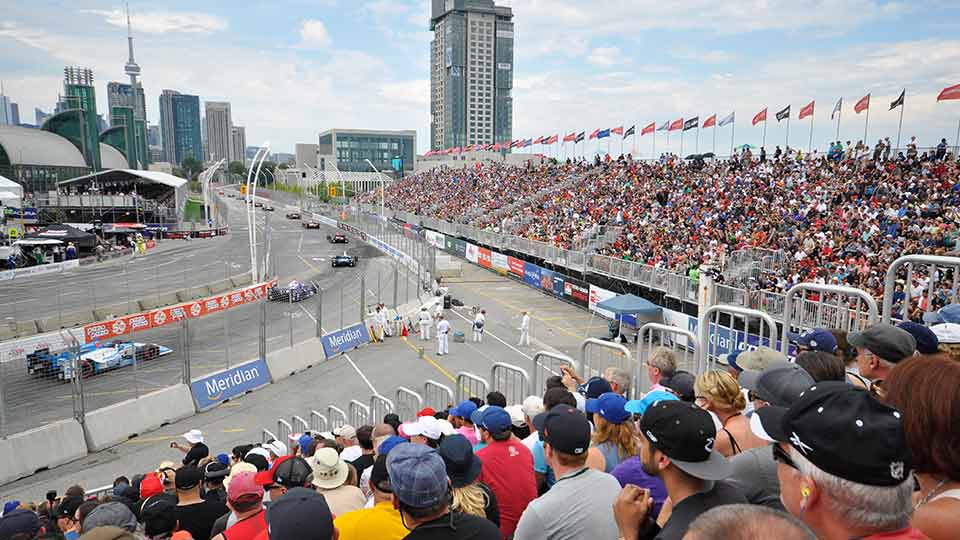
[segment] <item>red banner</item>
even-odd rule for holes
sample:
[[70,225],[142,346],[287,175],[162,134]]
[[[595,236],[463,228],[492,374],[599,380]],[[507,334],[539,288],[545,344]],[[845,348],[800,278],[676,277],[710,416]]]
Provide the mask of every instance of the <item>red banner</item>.
[[642,128],[641,132],[641,136],[643,136],[649,133],[653,133],[656,127],[655,122],[651,122],[651,123],[643,128]]
[[802,108],[799,113],[799,119],[801,120],[808,116],[813,116],[814,112],[815,101],[811,101],[810,103]]
[[870,94],[868,94],[863,97],[855,104],[854,109],[857,114],[858,114],[869,108],[870,98]]
[[676,120],[670,124],[669,129],[669,131],[679,130],[683,128],[684,124],[684,122],[683,118],[679,118],[681,119]]
[[752,125],[756,125],[761,122],[767,121],[767,108],[764,108],[763,110],[757,113],[754,117],[752,121]]
[[511,256],[508,259],[508,263],[509,269],[511,273],[521,277],[524,275],[524,261]]
[[716,114],[713,114],[705,120],[702,126],[703,128],[714,127],[716,124]]
[[492,267],[491,254],[491,250],[480,247],[479,249],[478,264],[483,267],[488,269]]
[[949,100],[953,100],[960,99],[960,84],[944,88],[939,94],[936,101]]

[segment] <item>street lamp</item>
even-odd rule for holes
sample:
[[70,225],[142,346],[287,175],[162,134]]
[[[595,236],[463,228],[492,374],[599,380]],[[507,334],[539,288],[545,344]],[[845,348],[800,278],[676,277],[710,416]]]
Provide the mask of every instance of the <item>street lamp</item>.
[[201,184],[204,206],[205,216],[210,223],[210,221],[209,188],[210,183],[215,172],[226,162],[222,158],[213,165],[200,173],[199,178]]
[[369,159],[364,159],[377,174],[380,182],[380,220],[382,224],[384,220],[384,196],[385,188],[383,175],[373,164]]
[[256,180],[259,176],[262,165],[269,151],[270,144],[268,140],[262,147],[258,149],[252,161],[247,173],[246,188],[246,198],[249,247],[251,259],[251,274],[254,284],[258,282],[259,274],[259,270],[256,258],[256,231],[255,212]]

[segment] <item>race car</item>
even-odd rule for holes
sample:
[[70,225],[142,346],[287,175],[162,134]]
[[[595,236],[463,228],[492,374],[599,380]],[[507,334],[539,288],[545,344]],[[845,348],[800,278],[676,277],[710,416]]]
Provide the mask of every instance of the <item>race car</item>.
[[316,282],[301,282],[297,280],[292,280],[286,287],[276,286],[269,289],[268,294],[268,300],[273,301],[298,302],[315,295],[319,289],[319,284]]
[[263,211],[268,211],[272,212],[276,210],[275,209],[273,206],[269,205],[266,205],[262,207]]
[[301,226],[305,229],[320,229],[320,223],[316,221],[303,221]]
[[301,214],[298,212],[293,211],[295,212],[289,212],[286,214],[286,218],[289,219],[293,220],[297,220],[301,219]]
[[349,243],[348,239],[343,233],[337,232],[332,236],[328,235],[327,238],[331,243]]
[[255,207],[259,207],[258,208],[263,206],[263,203],[259,201],[255,201],[254,204]]
[[80,356],[75,366],[72,353],[65,351],[58,353],[50,353],[49,349],[40,349],[28,355],[28,375],[68,381],[74,377],[74,369],[78,369],[81,377],[86,378],[111,370],[134,365],[134,361],[141,362],[152,360],[173,353],[172,349],[151,343],[114,341],[88,343],[80,346]]
[[357,265],[358,257],[349,255],[345,252],[341,255],[337,255],[333,257],[332,262],[332,267],[335,268],[343,266],[354,267]]

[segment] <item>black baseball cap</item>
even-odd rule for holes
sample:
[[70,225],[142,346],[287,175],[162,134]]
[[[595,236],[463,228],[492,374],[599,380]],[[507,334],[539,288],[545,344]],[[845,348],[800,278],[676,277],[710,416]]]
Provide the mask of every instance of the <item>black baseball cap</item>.
[[0,519],[0,539],[6,540],[23,534],[26,538],[33,538],[40,530],[42,526],[39,516],[35,512],[25,509],[16,509],[5,514]]
[[83,497],[79,496],[68,496],[63,499],[54,512],[54,517],[59,518],[68,517],[72,519],[75,517],[76,511],[83,502]]
[[270,540],[332,540],[334,533],[333,516],[323,495],[314,490],[301,487],[297,487],[290,490],[267,508],[265,516],[268,526]]
[[695,382],[695,376],[689,372],[681,370],[675,372],[673,376],[660,384],[670,390],[681,400],[687,402],[693,402],[695,399],[695,392],[694,388]]
[[177,521],[176,510],[178,501],[174,498],[170,498],[161,496],[151,498],[144,502],[143,507],[140,512],[140,519],[144,524],[146,535],[151,537],[167,532],[172,532],[176,527]]
[[916,350],[916,341],[909,331],[885,323],[880,323],[869,327],[861,332],[855,332],[848,334],[847,340],[850,345],[859,348],[865,348],[878,357],[888,362],[897,363],[912,356]]
[[661,400],[648,407],[640,421],[640,430],[652,446],[666,455],[679,469],[696,478],[707,480],[720,480],[729,476],[732,472],[731,463],[714,448],[717,432],[716,426],[709,413],[693,404],[683,401]]
[[177,490],[188,490],[197,487],[203,481],[204,475],[202,471],[197,467],[193,465],[186,465],[176,470],[175,475],[175,486]]
[[597,398],[601,395],[608,392],[612,392],[612,388],[609,382],[598,376],[594,376],[587,380],[581,387],[581,392],[589,399]]
[[370,477],[370,481],[380,492],[391,493],[392,491],[389,480],[389,476],[386,464],[387,460],[387,454],[379,454],[372,465]]
[[816,383],[810,374],[797,364],[784,361],[775,361],[761,371],[745,370],[740,374],[738,381],[742,387],[752,391],[756,398],[775,406],[788,406],[795,402],[803,392]]
[[257,473],[256,478],[257,484],[265,486],[278,485],[288,488],[301,487],[308,486],[313,479],[313,470],[310,464],[304,458],[297,456],[284,456],[274,462],[273,466],[270,470]]
[[218,461],[213,461],[206,464],[204,468],[204,477],[207,481],[216,480],[221,480],[228,476],[230,471],[228,466]]
[[898,324],[897,327],[906,331],[913,336],[916,342],[916,350],[922,354],[936,354],[939,350],[939,340],[936,334],[928,327],[924,325],[910,321],[905,321]]
[[558,404],[547,412],[537,415],[533,420],[534,426],[540,434],[541,439],[557,451],[567,454],[580,455],[589,450],[591,435],[590,424],[584,413],[577,409],[565,404]]
[[788,408],[768,406],[757,410],[751,419],[751,428],[757,436],[767,440],[789,444],[814,465],[825,472],[856,483],[877,486],[896,486],[908,479],[911,468],[911,458],[900,412],[880,402],[867,391],[852,386],[842,381],[821,381],[804,392],[799,399]]

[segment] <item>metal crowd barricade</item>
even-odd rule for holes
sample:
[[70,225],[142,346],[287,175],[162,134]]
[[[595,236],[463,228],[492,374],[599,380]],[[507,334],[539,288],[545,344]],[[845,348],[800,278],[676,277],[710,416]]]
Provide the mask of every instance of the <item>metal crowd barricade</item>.
[[[629,373],[633,372],[633,361],[631,352],[624,345],[596,338],[586,338],[580,345],[580,354],[583,377],[587,379],[594,376],[602,376],[604,370],[611,367],[623,369]],[[599,358],[595,358],[587,352],[592,348],[598,348],[607,352]]]
[[292,433],[303,434],[310,430],[310,424],[303,418],[299,416],[293,415],[291,424],[293,429]]
[[509,364],[501,362],[493,363],[491,370],[490,381],[494,390],[501,392],[506,398],[508,404],[521,404],[525,398],[531,394],[530,377],[525,369]]
[[898,258],[890,265],[885,276],[882,309],[882,322],[890,324],[892,319],[906,319],[902,311],[896,314],[893,313],[893,301],[898,273],[902,267],[906,266],[907,270],[904,289],[905,297],[903,304],[908,310],[912,303],[912,282],[914,270],[914,265],[926,266],[929,277],[926,290],[928,297],[926,311],[931,311],[933,306],[933,297],[935,293],[935,282],[939,272],[939,267],[946,267],[952,272],[952,281],[947,298],[947,303],[952,303],[957,301],[960,288],[960,257],[935,256],[931,255],[907,255]]
[[277,419],[277,432],[278,438],[276,439],[286,445],[289,441],[289,437],[293,432],[291,424],[287,421],[283,419]]
[[347,414],[341,409],[332,405],[328,406],[329,429],[332,430],[345,424],[347,424]]
[[368,408],[369,410],[369,416],[367,422],[371,425],[382,422],[385,415],[395,411],[394,403],[386,397],[375,394],[371,396]]
[[[867,292],[856,288],[834,285],[811,283],[800,283],[789,289],[784,297],[783,327],[781,333],[780,351],[787,355],[789,348],[788,333],[795,329],[799,332],[811,328],[841,329],[848,332],[860,330],[878,321],[879,312],[875,299]],[[807,293],[817,293],[817,300],[812,300],[807,298]]]
[[643,325],[638,332],[637,349],[637,360],[634,367],[633,378],[634,384],[631,385],[631,398],[637,398],[651,385],[645,367],[645,362],[651,355],[656,347],[665,347],[673,351],[678,358],[677,368],[698,375],[705,371],[705,364],[700,361],[698,355],[699,345],[697,337],[693,332],[679,327],[658,323],[651,322]]
[[[721,304],[709,307],[701,315],[698,321],[699,329],[699,342],[701,346],[698,353],[699,363],[709,370],[720,354],[728,353],[740,349],[744,349],[751,345],[764,346],[776,349],[777,333],[776,323],[770,315],[756,310],[735,306]],[[753,320],[758,322],[757,334],[750,334],[750,325]],[[729,315],[729,324],[724,326],[721,322],[721,315]],[[743,320],[743,330],[738,330],[736,322]],[[756,343],[750,343],[751,337],[755,337]],[[765,325],[767,329],[766,335],[764,331]],[[715,333],[717,339],[712,339]]]
[[446,409],[454,404],[454,393],[449,387],[433,380],[427,380],[424,385],[423,397],[425,406],[440,410]]
[[326,416],[314,410],[311,410],[310,415],[310,430],[314,432],[324,432],[329,430],[329,422]]
[[348,405],[348,417],[351,425],[356,428],[366,424],[370,416],[370,408],[365,404],[357,400],[351,400]]
[[471,397],[478,397],[484,400],[489,390],[489,385],[487,381],[480,376],[467,372],[459,372],[456,376],[456,388],[457,402],[465,400]]
[[554,375],[563,375],[560,371],[560,367],[565,365],[571,367],[577,373],[582,373],[582,366],[580,362],[562,354],[545,351],[538,351],[533,356],[532,361],[531,392],[538,395],[542,395],[545,390],[545,382],[548,377]]
[[272,440],[279,440],[277,436],[269,430],[265,428],[261,430],[261,443],[266,443]]
[[424,401],[420,394],[403,386],[397,388],[394,400],[397,414],[401,420],[410,420],[414,418],[417,412],[424,408]]

